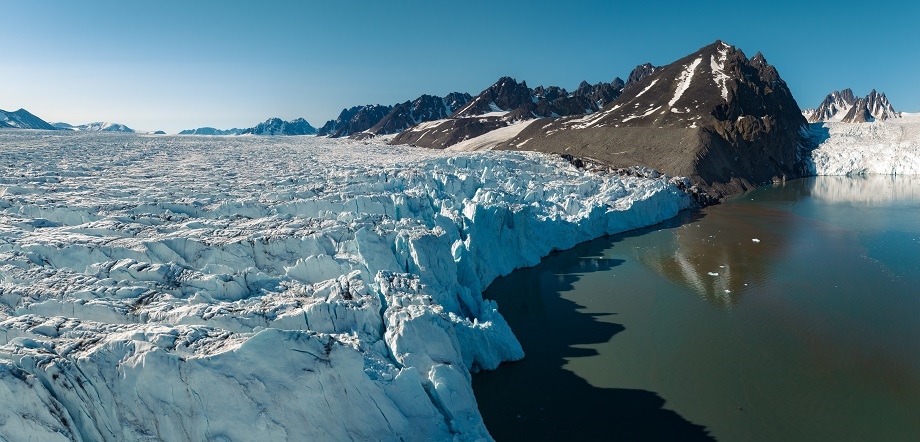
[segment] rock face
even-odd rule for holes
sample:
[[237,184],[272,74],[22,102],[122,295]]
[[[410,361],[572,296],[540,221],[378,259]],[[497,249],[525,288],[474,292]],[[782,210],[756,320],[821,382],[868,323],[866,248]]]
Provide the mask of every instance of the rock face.
[[56,128],[47,122],[23,109],[16,110],[18,111],[11,112],[0,110],[0,128],[36,129],[49,130],[55,130]]
[[195,129],[184,130],[178,133],[181,135],[239,135],[243,133],[247,129],[234,128],[226,130],[217,129],[212,127],[204,127]]
[[892,118],[899,118],[901,114],[894,110],[884,93],[879,94],[874,89],[864,98],[857,98],[850,88],[839,91],[835,91],[827,95],[820,105],[815,109],[807,109],[802,113],[811,123],[834,121],[856,123],[886,120]]
[[252,128],[243,130],[241,134],[266,135],[313,135],[317,133],[317,130],[302,118],[295,119],[289,122],[278,118],[271,118]]
[[[806,141],[803,131],[806,121],[785,83],[759,52],[749,60],[741,50],[720,41],[716,42],[669,65],[659,68],[630,87],[628,80],[622,95],[603,111],[585,116],[561,118],[542,124],[532,124],[498,148],[564,153],[579,157],[589,157],[617,167],[644,166],[656,169],[670,175],[690,177],[692,182],[707,193],[707,199],[717,199],[774,180],[801,176],[805,172],[797,148]],[[632,77],[650,69],[637,69]]]

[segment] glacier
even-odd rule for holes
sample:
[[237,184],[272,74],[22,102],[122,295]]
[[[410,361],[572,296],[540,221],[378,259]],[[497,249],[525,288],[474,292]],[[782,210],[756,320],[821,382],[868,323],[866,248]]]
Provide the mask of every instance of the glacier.
[[883,122],[855,123],[830,122],[822,123],[811,123],[810,134],[817,144],[817,148],[807,154],[807,162],[813,175],[858,175],[869,174],[892,175],[920,175],[920,114],[905,114],[902,118],[890,119]]
[[579,170],[557,156],[523,152],[452,152],[325,138],[209,138],[0,130],[0,396],[0,438],[8,440],[144,441],[154,440],[492,440],[479,415],[470,375],[525,356],[494,302],[480,296],[493,279],[583,241],[660,222],[690,205],[686,179],[625,177],[608,170]]

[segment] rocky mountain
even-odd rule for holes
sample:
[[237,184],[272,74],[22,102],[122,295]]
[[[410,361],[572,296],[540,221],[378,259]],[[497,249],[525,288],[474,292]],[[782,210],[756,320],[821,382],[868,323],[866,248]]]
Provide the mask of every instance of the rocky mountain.
[[826,96],[818,108],[803,110],[803,114],[811,123],[831,121],[836,121],[856,123],[863,122],[880,121],[900,117],[900,113],[896,112],[889,102],[884,93],[879,94],[874,89],[864,98],[857,98],[851,89],[847,88],[841,91],[834,91]]
[[645,78],[653,74],[657,70],[661,67],[656,67],[649,63],[645,63],[637,66],[629,75],[623,87],[624,90],[632,87],[638,83]]
[[136,131],[122,124],[107,122],[96,122],[79,125],[73,125],[62,122],[57,122],[52,124],[56,128],[62,130],[69,130],[85,132],[108,132],[131,133],[135,133]]
[[241,134],[266,135],[285,135],[289,136],[298,135],[313,135],[317,133],[317,129],[312,126],[304,119],[300,118],[290,121],[286,121],[279,118],[271,118],[263,122],[252,128],[244,129]]
[[533,91],[527,87],[526,82],[518,82],[510,77],[503,77],[491,86],[483,91],[454,113],[452,118],[473,117],[496,112],[505,112],[513,110],[533,102]]
[[600,83],[593,85],[583,81],[572,94],[557,86],[539,86],[531,90],[524,81],[519,82],[512,77],[502,77],[459,109],[448,118],[420,124],[402,132],[393,139],[393,144],[412,144],[435,148],[445,148],[505,127],[536,118],[575,115],[596,112],[617,98],[623,89],[624,82],[618,78],[609,83]]
[[23,109],[16,110],[18,111],[11,112],[0,110],[0,128],[36,129],[49,130],[55,130],[55,127],[38,117]]
[[201,128],[185,130],[179,132],[180,135],[239,135],[245,132],[247,130],[245,129],[234,128],[225,130],[218,129],[211,127],[203,127]]
[[771,181],[800,176],[805,172],[798,156],[798,147],[805,142],[803,131],[806,121],[788,88],[775,69],[759,53],[749,60],[739,48],[717,41],[692,54],[654,71],[624,90],[621,96],[602,111],[592,114],[559,118],[545,123],[530,125],[498,148],[553,152],[593,159],[614,167],[646,166],[674,176],[686,176],[710,197],[715,199]]
[[346,137],[361,132],[365,131],[373,127],[392,111],[394,106],[382,105],[374,105],[356,106],[348,109],[344,109],[336,120],[330,120],[318,130],[317,135],[333,137]]
[[349,120],[364,106],[354,106],[354,107],[343,109],[336,119],[327,121],[323,126],[318,129],[317,134],[319,136],[330,136],[346,125]]
[[408,101],[395,105],[388,114],[387,114],[370,129],[351,135],[352,138],[363,138],[368,136],[392,134],[398,133],[408,128],[424,122],[446,118],[472,99],[470,94],[455,92],[443,97],[428,95],[423,95],[412,101]]

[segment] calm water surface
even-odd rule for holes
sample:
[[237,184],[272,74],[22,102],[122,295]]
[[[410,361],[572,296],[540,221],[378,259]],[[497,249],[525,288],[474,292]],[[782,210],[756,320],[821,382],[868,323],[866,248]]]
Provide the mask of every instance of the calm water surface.
[[525,349],[526,359],[474,377],[474,389],[487,426],[497,440],[558,439],[785,440],[920,440],[920,177],[818,177],[757,189],[714,207],[686,214],[655,228],[599,239],[550,256],[534,268],[522,269],[494,282],[484,296],[495,300]]

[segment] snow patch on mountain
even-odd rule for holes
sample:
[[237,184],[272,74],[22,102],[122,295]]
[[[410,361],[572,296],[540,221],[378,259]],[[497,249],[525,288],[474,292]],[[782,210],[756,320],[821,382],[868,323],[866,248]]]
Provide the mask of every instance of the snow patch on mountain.
[[693,77],[696,68],[702,62],[702,58],[697,58],[690,64],[686,68],[677,79],[678,83],[674,95],[668,103],[668,108],[672,108],[677,102],[689,87]]
[[458,153],[326,138],[196,137],[1,131],[0,166],[8,168],[0,188],[0,401],[0,434],[9,439],[129,441],[134,440],[489,440],[470,386],[472,372],[524,356],[495,303],[481,298],[481,291],[497,277],[582,241],[663,221],[689,205],[685,180],[637,178],[579,170],[557,156],[522,152]]
[[658,81],[657,77],[656,79],[652,81],[649,85],[636,95],[636,98],[640,97],[653,87]]
[[521,131],[534,122],[539,120],[525,120],[486,133],[477,137],[466,140],[448,147],[446,150],[451,151],[465,151],[469,152],[476,151],[489,150],[517,136]]
[[727,83],[731,77],[724,72],[725,64],[727,60],[729,47],[728,45],[723,43],[722,47],[719,51],[719,56],[718,60],[714,54],[710,58],[710,66],[713,76],[713,80],[716,85],[720,87],[722,97],[728,103],[728,88]]

